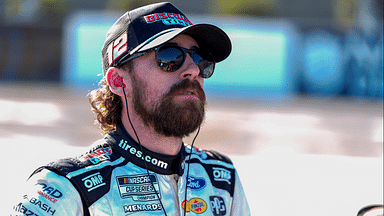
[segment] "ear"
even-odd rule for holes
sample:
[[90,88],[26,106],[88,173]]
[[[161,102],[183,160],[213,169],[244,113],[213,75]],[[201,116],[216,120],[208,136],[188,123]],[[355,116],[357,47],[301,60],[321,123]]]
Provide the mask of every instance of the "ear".
[[126,88],[126,85],[122,76],[120,76],[120,74],[124,74],[117,68],[111,67],[107,70],[106,75],[106,80],[112,92],[118,95],[122,96],[124,95],[123,88]]

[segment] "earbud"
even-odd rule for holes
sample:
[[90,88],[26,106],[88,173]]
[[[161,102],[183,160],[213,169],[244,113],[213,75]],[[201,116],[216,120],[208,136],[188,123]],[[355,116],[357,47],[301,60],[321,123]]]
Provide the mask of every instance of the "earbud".
[[125,88],[126,86],[123,81],[123,78],[121,76],[117,76],[114,80],[113,83],[115,86],[116,87],[121,87]]

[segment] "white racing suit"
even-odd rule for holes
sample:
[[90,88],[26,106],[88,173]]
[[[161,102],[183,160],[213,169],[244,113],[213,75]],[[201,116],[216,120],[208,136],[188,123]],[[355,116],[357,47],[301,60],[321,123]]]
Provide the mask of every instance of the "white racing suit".
[[[175,216],[184,215],[185,210],[187,215],[239,215],[243,216],[250,215],[250,210],[237,173],[231,161],[226,157],[215,152],[193,148],[190,160],[189,159],[190,146],[184,145],[177,156],[169,156],[152,152],[142,147],[130,137],[122,125],[119,125],[116,130],[109,133],[88,152],[78,157],[59,160],[36,170],[28,181],[28,186],[24,194],[14,206],[12,215],[47,215],[51,216],[74,215],[163,215]],[[188,181],[186,181],[189,163]],[[185,199],[186,187],[187,189],[187,199]]]

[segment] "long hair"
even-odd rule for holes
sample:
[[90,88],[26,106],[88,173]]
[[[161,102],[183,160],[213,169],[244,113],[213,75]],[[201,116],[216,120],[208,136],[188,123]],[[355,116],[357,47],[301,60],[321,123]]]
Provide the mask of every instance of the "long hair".
[[[123,104],[122,100],[120,96],[113,93],[110,88],[105,78],[103,78],[99,84],[100,87],[90,92],[88,96],[92,111],[96,114],[96,118],[95,123],[101,128],[101,133],[105,135],[110,131],[116,128],[117,125],[122,123],[121,117],[122,117]],[[119,67],[129,72],[133,70],[133,65],[130,61],[123,66]]]
[[106,134],[111,130],[115,129],[117,125],[121,123],[121,115],[123,106],[121,98],[117,95],[112,92],[105,78],[100,81],[99,88],[94,90],[89,93],[89,102],[91,106],[92,111],[96,114],[96,118],[95,123],[100,127],[102,134]]

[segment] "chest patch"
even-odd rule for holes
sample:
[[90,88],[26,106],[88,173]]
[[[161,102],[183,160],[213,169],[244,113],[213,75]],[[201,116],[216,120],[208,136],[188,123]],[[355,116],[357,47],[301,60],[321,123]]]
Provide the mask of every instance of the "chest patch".
[[135,201],[150,201],[157,200],[161,197],[159,185],[158,180],[156,176],[152,174],[148,175],[138,175],[120,176],[116,177],[117,182],[121,198],[125,199],[126,198],[131,198]]

